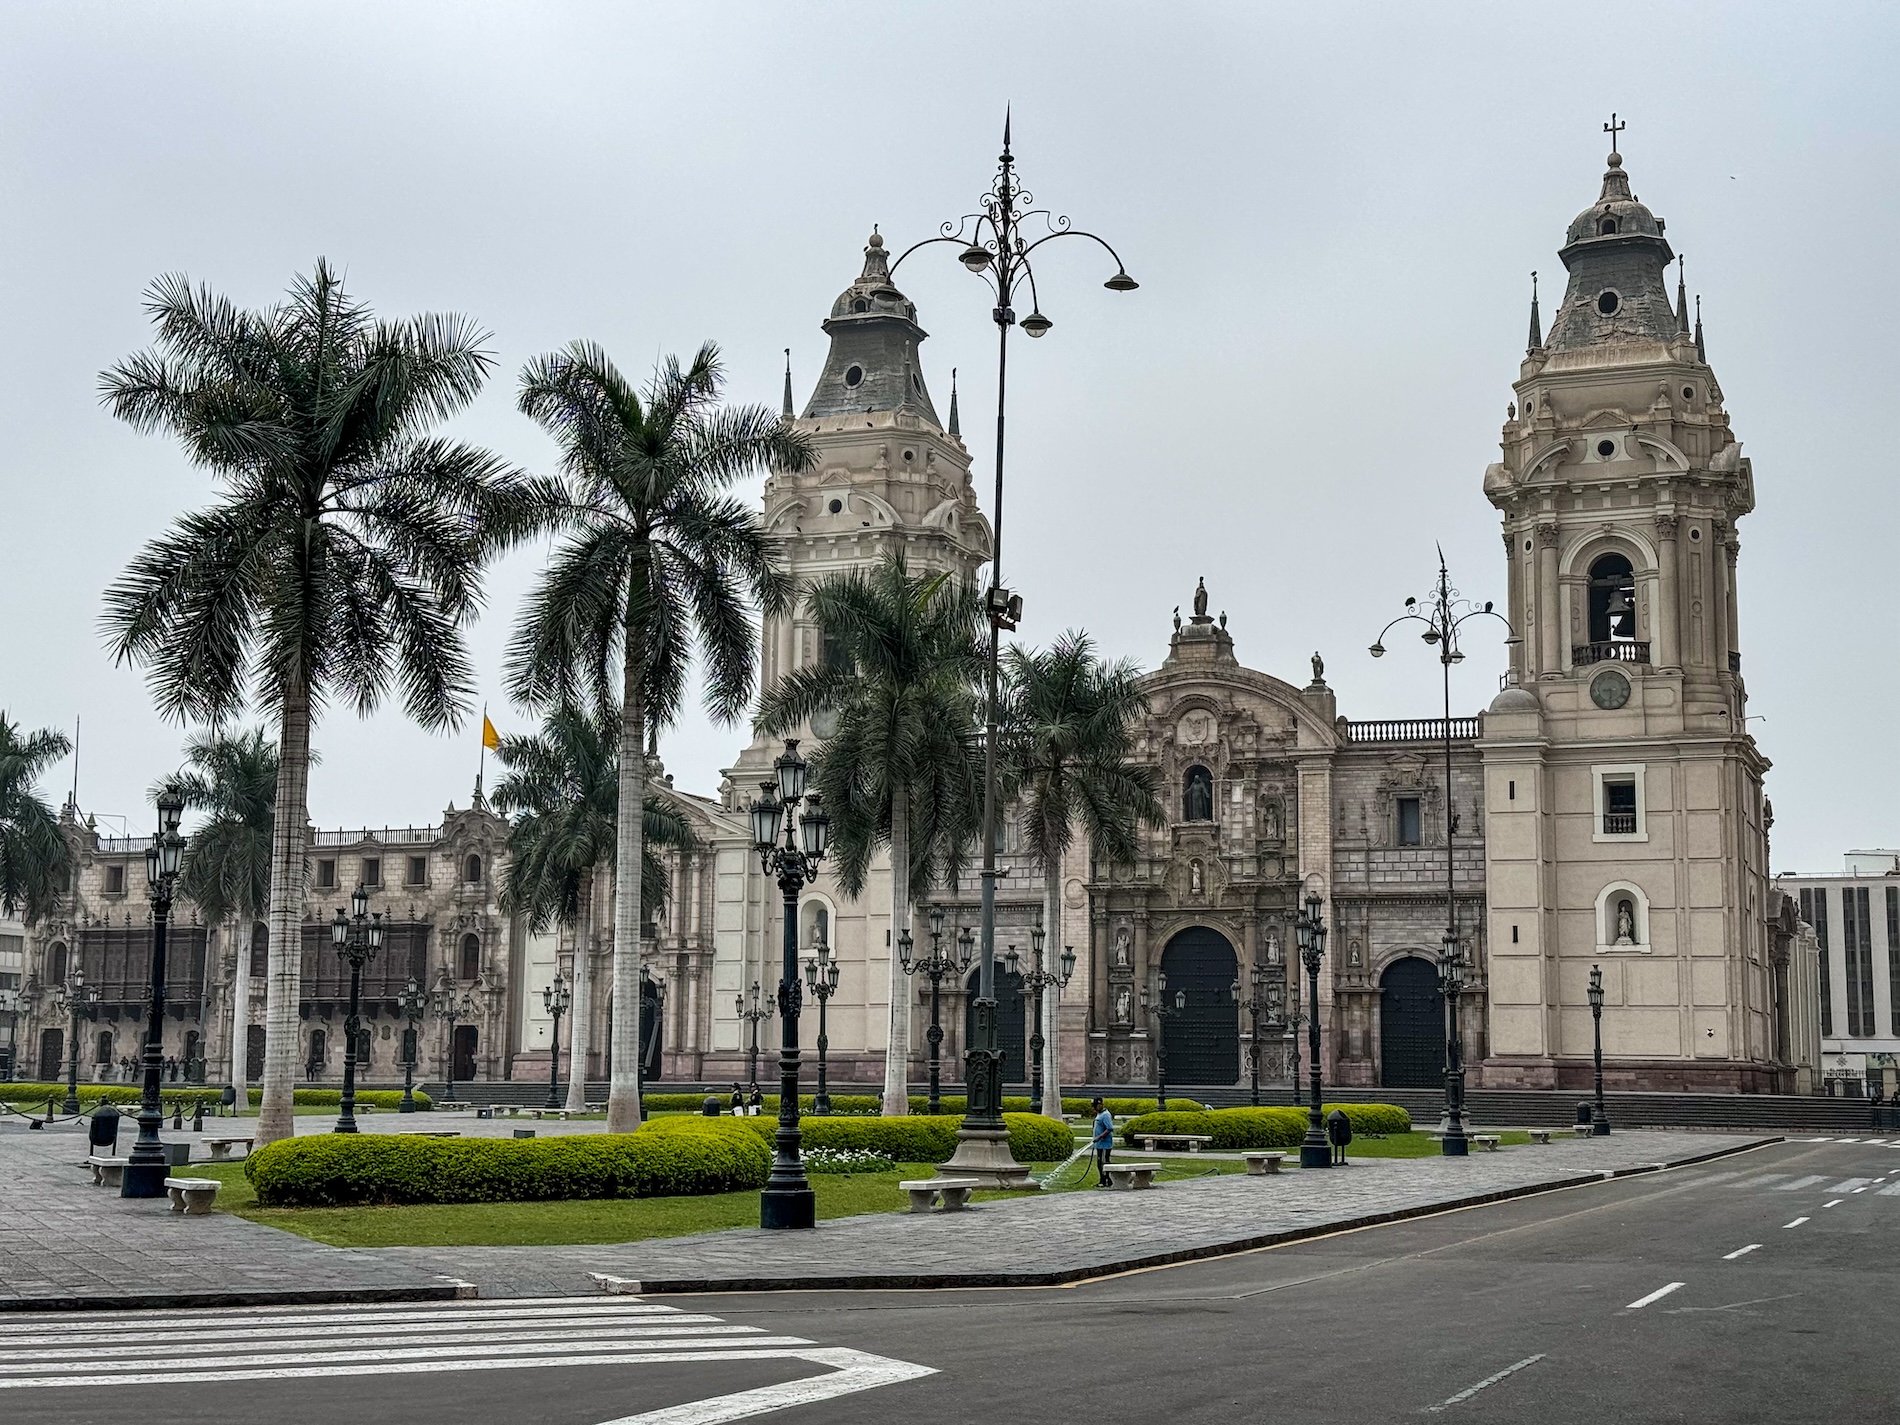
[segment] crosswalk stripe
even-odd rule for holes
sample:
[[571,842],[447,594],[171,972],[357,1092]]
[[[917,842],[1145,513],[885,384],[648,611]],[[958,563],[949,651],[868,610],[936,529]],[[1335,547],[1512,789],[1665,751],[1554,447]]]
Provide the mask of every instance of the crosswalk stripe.
[[1884,1196],[1900,1196],[1900,1183],[1895,1183],[1888,1186],[1877,1189],[1875,1195]]
[[1775,1190],[1786,1191],[1793,1191],[1806,1189],[1827,1180],[1825,1175],[1812,1175],[1797,1178],[1789,1182],[1780,1184]]
[[[628,1323],[625,1313],[602,1312],[550,1317],[497,1317],[474,1323],[442,1322],[441,1327],[480,1331],[495,1330],[535,1333],[567,1328],[598,1330],[633,1325],[649,1330],[669,1326],[718,1323],[719,1317],[682,1313],[660,1316],[636,1316]],[[26,1346],[68,1344],[109,1345],[160,1340],[154,1333],[126,1327],[103,1330],[78,1329],[7,1337],[3,1343],[7,1351]],[[277,1339],[302,1333],[288,1332],[280,1324],[244,1328],[232,1327],[191,1332],[190,1342],[234,1343],[254,1339]],[[326,1336],[355,1336],[401,1334],[421,1328],[434,1329],[438,1322],[406,1323],[401,1333],[392,1333],[387,1325],[355,1323],[323,1326],[321,1333]],[[157,1349],[177,1350],[177,1341],[165,1340]]]
[[1754,1188],[1767,1186],[1772,1183],[1781,1182],[1790,1175],[1782,1173],[1762,1173],[1742,1178],[1733,1186]]
[[[399,1347],[406,1353],[410,1347],[480,1343],[492,1345],[523,1342],[645,1340],[669,1341],[683,1337],[762,1334],[762,1328],[721,1324],[669,1325],[632,1328],[503,1332],[402,1334]],[[97,1360],[100,1353],[96,1346],[65,1344],[10,1353],[0,1361],[0,1374],[22,1361],[46,1361],[62,1359]],[[148,1344],[114,1344],[110,1349],[113,1357],[176,1356],[178,1348],[174,1343]],[[381,1341],[347,1341],[344,1346],[379,1346]],[[246,1342],[223,1342],[226,1349],[243,1350]],[[716,1322],[717,1318],[698,1318],[703,1323]],[[274,1343],[281,1339],[274,1333],[269,1333]]]
[[[398,1312],[369,1314],[356,1307],[331,1312],[276,1315],[260,1312],[178,1313],[115,1328],[147,1335],[177,1334],[194,1337],[225,1324],[259,1324],[278,1328],[294,1325],[310,1325],[328,1328],[355,1323],[381,1327],[396,1322],[482,1322],[500,1318],[549,1319],[626,1316],[682,1315],[680,1307],[628,1300],[623,1304],[607,1304],[584,1299],[570,1299],[559,1305],[537,1303],[517,1307],[502,1300],[485,1309],[471,1310],[462,1305],[433,1311],[411,1308]],[[19,1335],[61,1326],[87,1330],[86,1324],[66,1315],[40,1315],[0,1324],[0,1344]]]
[[1836,1194],[1853,1191],[1872,1182],[1871,1178],[1855,1177],[1849,1177],[1834,1184],[1828,1191]]

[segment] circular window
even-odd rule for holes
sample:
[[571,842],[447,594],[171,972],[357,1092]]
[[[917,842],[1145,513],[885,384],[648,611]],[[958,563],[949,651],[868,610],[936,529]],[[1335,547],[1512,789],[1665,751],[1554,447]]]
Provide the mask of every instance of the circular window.
[[1689,533],[1692,541],[1700,541],[1701,537],[1701,532],[1699,528],[1692,527]]
[[1524,544],[1524,548],[1527,553],[1532,550],[1533,545],[1531,540],[1527,539]]
[[1616,453],[1616,444],[1611,440],[1606,439],[1597,442],[1596,451],[1600,458],[1612,458]]
[[902,452],[902,459],[906,462],[912,462],[914,459],[914,451],[907,449]]
[[1599,295],[1596,303],[1598,311],[1603,315],[1608,316],[1613,315],[1620,309],[1620,298],[1616,292],[1607,290]]
[[1685,401],[1692,401],[1695,396],[1694,388],[1685,386],[1682,390],[1682,396]]
[[1619,672],[1607,670],[1598,674],[1590,683],[1590,693],[1592,700],[1597,706],[1606,710],[1614,710],[1623,707],[1628,701],[1631,689],[1628,680]]
[[840,513],[844,507],[840,499],[834,498],[829,501],[828,508],[829,513],[836,514]]
[[863,372],[861,366],[853,365],[847,369],[844,375],[844,381],[847,386],[855,388],[862,382]]

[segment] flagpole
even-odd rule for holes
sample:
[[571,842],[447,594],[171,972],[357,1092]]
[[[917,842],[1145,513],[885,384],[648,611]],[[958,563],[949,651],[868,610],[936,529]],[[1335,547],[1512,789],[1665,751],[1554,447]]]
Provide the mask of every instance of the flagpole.
[[480,747],[478,755],[478,773],[475,786],[474,803],[479,810],[484,804],[483,788],[485,769],[485,755],[487,748],[489,723],[485,701],[482,712],[482,727],[479,739]]

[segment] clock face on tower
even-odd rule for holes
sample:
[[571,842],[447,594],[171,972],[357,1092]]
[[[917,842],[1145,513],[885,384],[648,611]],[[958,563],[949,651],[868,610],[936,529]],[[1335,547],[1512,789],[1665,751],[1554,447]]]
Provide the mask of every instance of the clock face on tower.
[[1594,703],[1599,707],[1608,710],[1620,709],[1627,703],[1632,689],[1625,675],[1613,670],[1606,670],[1597,675],[1590,684],[1590,694]]

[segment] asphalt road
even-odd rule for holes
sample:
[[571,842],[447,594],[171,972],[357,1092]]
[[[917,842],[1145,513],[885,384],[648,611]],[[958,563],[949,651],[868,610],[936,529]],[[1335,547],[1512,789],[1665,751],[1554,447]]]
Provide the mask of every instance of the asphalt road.
[[[1528,1198],[1264,1251],[1058,1289],[899,1293],[834,1293],[517,1303],[325,1313],[236,1312],[142,1321],[139,1314],[62,1318],[55,1329],[0,1317],[0,1421],[174,1425],[267,1413],[275,1425],[467,1425],[471,1422],[698,1424],[741,1418],[835,1425],[919,1419],[951,1425],[989,1421],[1372,1422],[1432,1416],[1475,1422],[1797,1422],[1900,1419],[1900,1315],[1893,1300],[1900,1259],[1900,1144],[1791,1142],[1693,1168]],[[189,1333],[205,1375],[249,1378],[137,1384],[139,1350],[177,1362],[186,1354],[175,1333]],[[429,1337],[444,1343],[425,1371],[395,1374],[374,1352]],[[525,1369],[497,1355],[538,1352],[553,1365]],[[799,1391],[862,1388],[801,1404]],[[111,1384],[71,1383],[118,1371]]]

